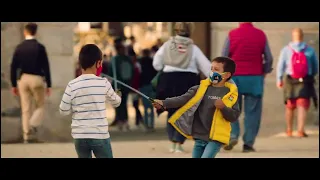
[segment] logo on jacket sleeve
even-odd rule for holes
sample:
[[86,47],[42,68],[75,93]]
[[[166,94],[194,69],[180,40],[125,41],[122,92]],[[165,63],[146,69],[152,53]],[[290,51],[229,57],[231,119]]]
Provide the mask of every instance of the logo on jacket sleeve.
[[231,101],[233,101],[234,98],[231,94],[228,99]]

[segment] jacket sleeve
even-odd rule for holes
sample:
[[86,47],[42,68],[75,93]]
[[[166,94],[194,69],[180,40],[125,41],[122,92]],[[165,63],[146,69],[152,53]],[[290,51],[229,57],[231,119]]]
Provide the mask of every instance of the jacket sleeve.
[[180,96],[170,98],[166,98],[163,102],[164,107],[169,108],[178,108],[182,106],[188,102],[196,93],[199,86],[197,85],[192,87],[184,94]]
[[18,47],[17,47],[14,52],[13,55],[11,65],[11,72],[10,70],[11,76],[11,81],[12,87],[17,87],[17,71],[19,67],[19,62],[20,64],[19,60]]
[[107,79],[106,82],[106,90],[107,88],[106,95],[106,101],[110,103],[113,107],[119,107],[121,103],[121,97],[116,94],[109,81]]
[[159,71],[163,69],[164,67],[163,61],[164,55],[164,46],[165,45],[161,46],[154,56],[153,59],[153,66],[155,70]]
[[286,59],[287,61],[286,57],[287,59],[286,54],[286,48],[283,48],[280,53],[280,54],[277,66],[277,72],[276,77],[277,82],[281,82],[283,78],[283,76],[286,70]]
[[226,40],[225,40],[222,52],[222,56],[229,57],[230,53],[230,43],[229,36],[227,36]]
[[66,115],[64,116],[71,114],[72,112],[72,93],[71,86],[68,84],[63,95],[61,102],[60,101],[59,111],[61,115]]
[[225,119],[230,122],[234,122],[238,120],[239,117],[241,112],[240,109],[239,100],[237,100],[237,101],[233,106],[232,108],[226,107],[226,106],[222,109],[221,110],[222,114],[224,118]]
[[312,75],[314,76],[318,74],[319,69],[318,65],[319,67],[319,62],[318,58],[314,49],[312,49],[313,54],[312,57],[311,61],[312,63]]
[[272,73],[270,72],[274,69],[272,68],[273,62],[273,58],[269,45],[268,40],[267,40],[265,45],[264,54],[264,72],[265,74]]

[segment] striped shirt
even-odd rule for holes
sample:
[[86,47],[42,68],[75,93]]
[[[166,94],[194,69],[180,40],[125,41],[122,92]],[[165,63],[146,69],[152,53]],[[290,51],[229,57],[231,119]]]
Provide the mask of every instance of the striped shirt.
[[93,74],[84,74],[69,82],[63,95],[60,105],[60,114],[64,115],[68,115],[72,113],[72,122],[71,126],[72,130],[72,137],[75,139],[83,138],[98,139],[106,139],[110,137],[108,130],[108,122],[106,118],[106,102],[110,103],[113,107],[117,107],[121,104],[121,99],[114,91],[110,83],[107,79],[99,77]]

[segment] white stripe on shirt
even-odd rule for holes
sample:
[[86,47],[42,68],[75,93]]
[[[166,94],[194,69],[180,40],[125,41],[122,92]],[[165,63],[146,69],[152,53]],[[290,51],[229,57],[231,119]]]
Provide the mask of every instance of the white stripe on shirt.
[[60,113],[63,115],[68,115],[72,113],[72,122],[71,126],[72,130],[72,136],[74,139],[83,138],[101,139],[105,139],[110,137],[108,130],[108,123],[106,117],[106,103],[110,103],[113,107],[117,107],[121,104],[121,99],[114,91],[110,83],[107,79],[99,77],[92,74],[84,74],[73,80],[69,82],[63,95],[60,105]]

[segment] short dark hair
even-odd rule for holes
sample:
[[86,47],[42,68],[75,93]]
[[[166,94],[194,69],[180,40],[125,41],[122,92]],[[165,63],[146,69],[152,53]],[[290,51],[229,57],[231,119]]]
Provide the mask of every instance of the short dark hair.
[[123,55],[121,54],[125,54],[125,48],[123,44],[116,44],[115,47],[117,53]]
[[153,47],[152,45],[151,51],[153,52],[157,52],[159,48],[155,45]]
[[121,44],[123,40],[122,39],[121,37],[116,37],[114,40],[114,45]]
[[29,24],[25,25],[25,30],[32,36],[33,36],[37,33],[38,25],[35,23],[27,23]]
[[235,60],[230,59],[232,58],[226,57],[218,57],[214,58],[211,62],[216,62],[221,63],[225,66],[223,66],[224,68],[224,72],[228,72],[231,73],[230,79],[229,77],[227,80],[230,80],[233,75],[234,74],[236,69],[236,65],[234,61]]
[[85,44],[81,49],[79,55],[79,61],[81,68],[85,70],[91,67],[97,62],[101,60],[102,60],[102,53],[98,46],[97,46],[94,44]]
[[142,55],[145,56],[150,56],[151,52],[149,49],[143,49],[142,51]]

